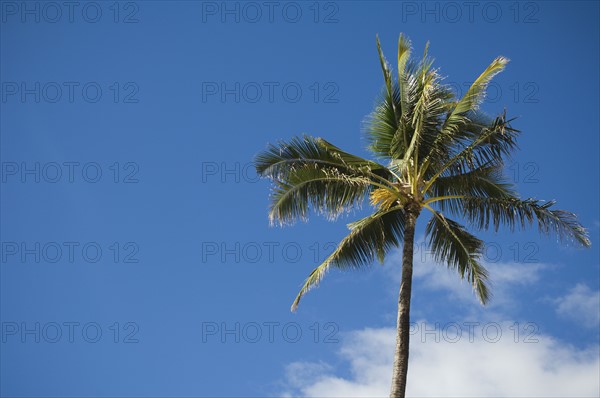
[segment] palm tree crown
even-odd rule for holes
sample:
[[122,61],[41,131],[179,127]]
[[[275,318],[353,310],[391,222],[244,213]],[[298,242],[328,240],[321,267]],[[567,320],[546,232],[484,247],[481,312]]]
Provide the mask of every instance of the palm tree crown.
[[348,153],[321,138],[302,136],[271,146],[256,157],[256,170],[262,176],[269,177],[273,183],[269,217],[272,223],[287,224],[299,219],[306,219],[311,208],[333,219],[368,198],[374,209],[372,214],[348,225],[350,232],[327,259],[310,274],[293,303],[292,310],[296,309],[301,298],[311,287],[316,286],[330,267],[345,269],[367,266],[377,259],[382,262],[389,250],[402,245],[407,219],[417,219],[423,208],[432,213],[425,230],[429,244],[436,260],[445,263],[469,281],[481,302],[489,301],[488,273],[481,263],[483,242],[450,217],[460,218],[476,229],[484,230],[505,225],[512,229],[529,225],[536,221],[541,233],[555,232],[562,238],[573,240],[584,246],[590,245],[586,230],[578,223],[574,214],[553,208],[554,202],[520,198],[511,182],[504,177],[504,160],[515,148],[519,131],[513,128],[505,112],[496,117],[489,117],[478,109],[484,98],[487,85],[496,74],[503,70],[508,61],[505,57],[497,57],[474,82],[462,98],[456,98],[450,88],[442,83],[438,70],[433,68],[427,49],[420,61],[411,59],[410,41],[400,34],[396,77],[383,55],[378,39],[377,44],[385,85],[381,99],[365,124],[370,148],[378,161],[367,160]]

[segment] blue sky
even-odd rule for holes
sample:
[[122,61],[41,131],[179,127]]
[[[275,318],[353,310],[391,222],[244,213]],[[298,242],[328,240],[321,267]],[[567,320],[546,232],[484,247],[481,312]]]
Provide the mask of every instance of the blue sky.
[[[323,137],[350,152],[367,156],[361,122],[372,109],[382,84],[374,37],[379,34],[388,59],[394,60],[398,33],[408,34],[418,55],[427,41],[445,80],[461,92],[498,54],[512,59],[506,70],[495,79],[483,109],[494,115],[506,108],[523,134],[507,171],[524,197],[558,200],[558,207],[575,212],[589,231],[593,246],[587,250],[558,245],[555,236],[540,237],[536,230],[480,233],[489,244],[485,259],[495,280],[495,302],[481,309],[466,285],[436,265],[418,245],[412,313],[416,325],[408,391],[415,396],[598,395],[600,283],[599,236],[599,4],[595,2],[273,2],[82,2],[72,7],[61,3],[0,1],[1,248],[0,281],[1,293],[0,392],[1,396],[176,396],[385,395],[389,383],[400,264],[398,252],[366,272],[330,272],[319,288],[309,292],[294,315],[288,310],[303,280],[347,232],[345,224],[368,211],[367,207],[333,223],[314,215],[309,222],[282,229],[268,226],[268,181],[258,181],[249,163],[268,143],[305,133]],[[464,336],[457,342],[448,342],[449,323],[481,322],[472,342]],[[492,343],[485,325],[499,326],[505,339]],[[423,219],[416,232],[419,246],[423,241]],[[538,340],[524,345],[524,335]]]

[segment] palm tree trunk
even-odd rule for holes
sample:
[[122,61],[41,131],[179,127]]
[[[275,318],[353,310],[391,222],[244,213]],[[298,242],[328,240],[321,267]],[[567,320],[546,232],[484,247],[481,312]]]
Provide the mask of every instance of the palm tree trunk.
[[404,233],[403,255],[401,284],[400,288],[398,306],[397,331],[395,354],[393,370],[392,384],[390,398],[404,398],[405,394],[409,355],[409,338],[410,316],[410,306],[413,268],[413,252],[415,229],[417,215],[407,212],[407,216]]

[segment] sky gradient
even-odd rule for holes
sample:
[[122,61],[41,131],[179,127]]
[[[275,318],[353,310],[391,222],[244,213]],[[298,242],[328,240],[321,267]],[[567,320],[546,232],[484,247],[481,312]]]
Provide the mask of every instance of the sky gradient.
[[389,388],[401,254],[392,252],[383,265],[352,273],[330,272],[320,286],[304,297],[297,314],[288,310],[303,281],[347,232],[346,224],[369,212],[367,205],[332,224],[316,214],[307,222],[284,228],[268,226],[269,185],[252,170],[252,158],[268,144],[304,133],[324,138],[347,151],[368,157],[362,125],[377,100],[383,82],[374,39],[378,33],[387,58],[394,61],[399,32],[407,33],[418,57],[428,40],[435,65],[460,95],[498,54],[511,59],[505,71],[495,78],[482,109],[495,116],[505,110],[521,133],[519,148],[506,170],[523,196],[558,201],[558,208],[575,212],[590,234],[592,248],[584,250],[558,244],[555,236],[541,237],[536,230],[480,233],[487,244],[484,260],[491,270],[495,299],[482,309],[466,283],[433,262],[424,245],[424,220],[417,225],[412,317],[415,325],[407,394],[414,396],[598,396],[600,298],[599,215],[599,2],[498,2],[223,2],[163,1],[54,3],[0,1],[0,154],[1,160],[0,395],[10,397],[53,396],[363,396],[386,395]]

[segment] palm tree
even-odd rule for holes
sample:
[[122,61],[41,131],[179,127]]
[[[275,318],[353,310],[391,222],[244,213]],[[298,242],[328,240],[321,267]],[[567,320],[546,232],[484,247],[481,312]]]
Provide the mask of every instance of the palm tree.
[[324,262],[311,272],[291,306],[294,312],[305,293],[320,282],[327,270],[333,267],[345,270],[371,265],[376,257],[381,263],[389,251],[403,243],[402,273],[398,304],[397,331],[391,397],[404,397],[409,357],[409,328],[415,223],[424,208],[432,214],[424,230],[436,261],[445,263],[469,281],[482,304],[489,301],[488,273],[481,263],[483,242],[450,216],[459,217],[478,230],[497,229],[502,224],[512,228],[530,226],[536,219],[539,230],[544,233],[551,232],[586,247],[590,245],[587,233],[572,213],[553,209],[554,201],[546,202],[531,198],[521,199],[503,173],[503,160],[515,148],[518,131],[511,126],[512,119],[507,119],[506,111],[493,119],[478,110],[489,82],[509,61],[503,57],[496,58],[474,82],[462,98],[457,99],[449,88],[444,85],[428,54],[428,43],[421,61],[410,59],[411,48],[409,40],[401,34],[398,42],[397,73],[396,79],[383,55],[378,37],[377,46],[385,83],[382,97],[366,124],[369,148],[380,162],[368,160],[344,151],[323,139],[305,136],[270,146],[255,158],[257,173],[273,181],[269,218],[271,223],[288,224],[300,219],[306,220],[310,207],[332,219],[355,207],[369,196],[373,214],[347,225],[351,231]]

